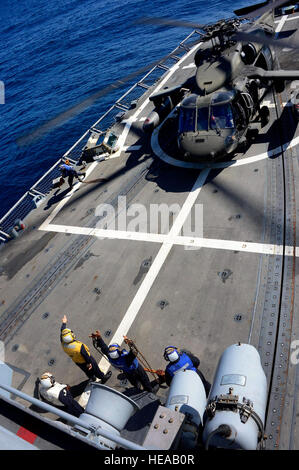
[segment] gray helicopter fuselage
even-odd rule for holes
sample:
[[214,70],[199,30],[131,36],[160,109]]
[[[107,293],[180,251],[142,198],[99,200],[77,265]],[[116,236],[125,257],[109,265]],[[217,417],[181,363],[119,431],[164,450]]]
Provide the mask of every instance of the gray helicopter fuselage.
[[[259,109],[258,99],[262,89],[269,85],[269,80],[248,79],[248,71],[255,67],[266,70],[273,70],[275,57],[270,47],[261,43],[247,42],[248,43],[236,42],[216,36],[207,43],[207,47],[202,48],[195,56],[195,61],[197,68],[195,77],[196,89],[192,90],[194,95],[185,97],[179,108],[179,117],[178,142],[179,148],[187,159],[192,156],[200,161],[206,160],[210,161],[235,151],[242,137],[246,133],[250,120]],[[254,24],[243,24],[241,30],[249,32],[261,38],[273,36],[273,14],[266,13]],[[216,102],[220,93],[226,93],[224,100],[227,112],[232,113],[232,120],[228,126],[224,123],[217,125],[211,121],[213,110],[220,106],[224,107],[224,103]],[[204,108],[208,108],[206,125],[202,126],[198,119]],[[191,107],[193,110],[192,122],[184,123],[184,117],[192,115]]]
[[238,145],[238,137],[239,133],[236,126],[231,104],[237,93],[223,89],[208,96],[201,96],[192,94],[184,99],[180,107],[179,116],[179,124],[178,145],[181,150],[187,154],[186,157],[190,155],[198,157],[200,160],[209,159],[213,160],[224,153],[231,153]]
[[[272,53],[268,46],[258,46],[254,44],[246,44],[245,53],[241,43],[236,43],[214,61],[205,60],[197,69],[196,76],[196,84],[198,88],[195,93],[184,98],[179,108],[178,146],[187,159],[191,156],[201,161],[212,161],[223,156],[228,155],[235,151],[242,137],[246,133],[251,118],[255,115],[259,108],[258,99],[262,89],[268,85],[269,79],[263,83],[259,80],[248,80],[248,70],[252,69],[251,63],[265,70],[273,69],[274,61]],[[221,121],[218,125],[212,122],[213,110],[217,110],[222,105],[222,111],[232,115],[232,121],[227,125]],[[206,116],[206,126],[199,122],[198,118],[206,107],[207,111]],[[183,117],[192,115],[193,108],[193,116],[186,126]],[[219,94],[223,95],[223,103],[218,100]]]

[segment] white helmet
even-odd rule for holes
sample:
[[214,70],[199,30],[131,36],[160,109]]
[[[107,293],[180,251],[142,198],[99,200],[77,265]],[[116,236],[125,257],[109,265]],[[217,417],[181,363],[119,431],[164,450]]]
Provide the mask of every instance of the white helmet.
[[109,357],[112,359],[117,359],[120,355],[120,350],[119,352],[120,347],[119,344],[115,343],[116,344],[111,344],[109,347]]
[[40,383],[42,387],[43,388],[47,389],[52,387],[54,385],[55,381],[55,379],[53,375],[49,372],[45,372],[41,377],[40,379]]
[[164,356],[165,360],[172,362],[174,362],[178,360],[180,356],[179,357],[179,353],[176,347],[172,346],[169,346],[165,348],[164,352]]
[[73,331],[68,328],[64,328],[61,333],[62,341],[67,344],[73,342],[75,340],[75,336],[73,332]]

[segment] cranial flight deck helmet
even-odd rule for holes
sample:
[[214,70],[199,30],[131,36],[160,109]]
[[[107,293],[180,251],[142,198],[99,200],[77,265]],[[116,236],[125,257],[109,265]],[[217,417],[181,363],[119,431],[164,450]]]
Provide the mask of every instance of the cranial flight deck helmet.
[[167,361],[174,362],[178,360],[179,358],[179,352],[177,348],[173,346],[167,346],[164,351],[164,359]]
[[112,359],[117,359],[120,355],[120,345],[116,343],[114,344],[109,345],[109,357]]
[[68,328],[64,328],[61,333],[62,341],[65,343],[70,343],[74,341],[76,337],[75,336],[73,332],[73,331]]
[[53,375],[49,372],[45,372],[41,377],[40,379],[40,383],[42,387],[43,388],[47,389],[52,387],[55,383],[55,379]]

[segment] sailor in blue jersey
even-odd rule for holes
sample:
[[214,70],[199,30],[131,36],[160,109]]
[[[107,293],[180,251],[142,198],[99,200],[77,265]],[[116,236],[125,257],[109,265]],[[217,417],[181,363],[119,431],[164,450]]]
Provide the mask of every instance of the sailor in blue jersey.
[[200,361],[195,355],[188,351],[181,351],[177,348],[173,346],[167,346],[164,351],[164,359],[169,362],[165,370],[165,380],[167,385],[170,386],[172,379],[176,373],[182,370],[192,370],[196,372],[200,377],[203,383],[207,397],[211,386],[206,380],[202,373],[198,369]]
[[85,177],[85,173],[80,173],[78,172],[70,165],[68,160],[66,160],[65,163],[61,164],[59,167],[60,170],[63,178],[69,177],[68,178],[68,183],[71,190],[73,186],[73,180],[75,176],[79,181],[83,181],[78,177]]
[[130,346],[130,352],[123,349],[121,350],[119,345],[115,343],[108,346],[106,344],[103,340],[99,331],[97,330],[96,332],[91,334],[91,336],[95,342],[95,346],[101,349],[102,353],[106,355],[110,363],[116,368],[122,371],[132,386],[139,389],[139,382],[141,383],[144,389],[149,392],[153,392],[153,388],[145,371],[140,364],[136,356],[137,352],[133,349],[131,341],[126,337],[124,341]]

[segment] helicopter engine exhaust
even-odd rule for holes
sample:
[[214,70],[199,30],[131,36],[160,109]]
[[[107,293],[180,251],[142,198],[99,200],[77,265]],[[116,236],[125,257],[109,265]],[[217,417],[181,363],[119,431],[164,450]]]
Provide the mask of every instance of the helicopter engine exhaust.
[[258,53],[257,49],[255,44],[249,43],[248,44],[244,44],[242,48],[241,55],[243,62],[247,65],[252,65],[257,57]]
[[147,132],[150,132],[159,125],[159,123],[163,121],[167,115],[171,112],[175,105],[174,105],[173,101],[170,96],[168,96],[158,105],[156,105],[155,109],[151,112],[144,122],[143,126],[143,130]]
[[[144,122],[143,127],[144,132],[150,132],[160,124],[167,116],[177,105],[189,91],[189,88],[185,88],[181,85],[171,88],[166,87],[161,91],[150,96],[149,100],[153,102],[155,106],[154,110],[151,112]],[[185,82],[185,87],[188,82],[189,81]]]
[[[241,56],[242,60],[246,65],[250,65],[254,64],[254,63],[258,57],[263,47],[262,43],[247,42],[242,44]],[[264,33],[259,30],[256,29],[252,30],[251,28],[250,33],[254,34],[257,36],[262,38],[265,37]]]

